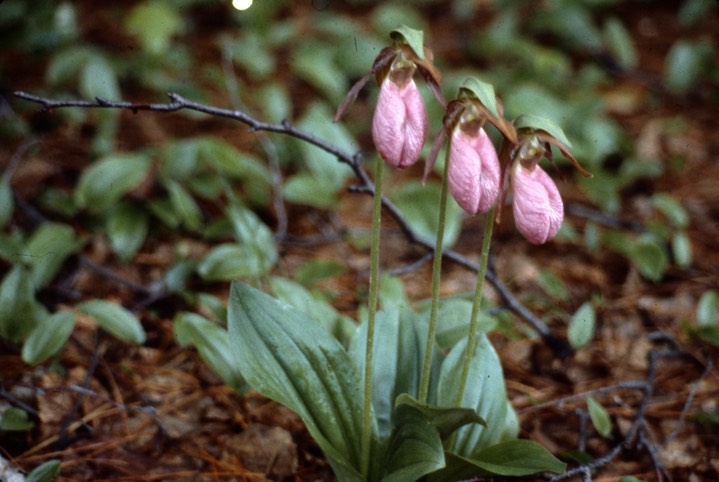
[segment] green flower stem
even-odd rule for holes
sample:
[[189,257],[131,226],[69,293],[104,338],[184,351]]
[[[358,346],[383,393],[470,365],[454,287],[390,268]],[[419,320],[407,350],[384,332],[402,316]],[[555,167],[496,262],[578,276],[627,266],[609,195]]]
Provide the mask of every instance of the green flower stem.
[[432,282],[432,297],[429,323],[424,361],[419,394],[419,401],[423,403],[427,403],[431,371],[431,362],[433,357],[438,315],[441,268],[447,202],[449,154],[446,156],[440,198],[440,206],[438,224],[433,261]]
[[383,175],[384,165],[383,160],[377,155],[375,174],[372,219],[372,233],[370,259],[370,281],[367,336],[365,352],[363,430],[361,448],[361,472],[365,479],[368,477],[371,445],[372,422],[371,418],[372,394],[373,347],[374,343],[375,321],[378,302],[379,282],[379,258]]
[[476,347],[479,317],[482,298],[482,294],[487,268],[492,234],[495,220],[496,210],[496,206],[487,213],[480,262],[471,315],[468,339],[464,356],[464,361],[460,381],[460,385],[455,406],[460,407],[462,401],[467,383],[474,352]]

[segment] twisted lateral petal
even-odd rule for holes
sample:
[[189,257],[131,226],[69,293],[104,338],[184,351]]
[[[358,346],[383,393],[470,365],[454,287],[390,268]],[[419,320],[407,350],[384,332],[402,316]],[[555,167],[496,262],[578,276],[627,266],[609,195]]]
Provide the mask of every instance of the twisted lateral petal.
[[500,189],[500,168],[498,159],[494,146],[485,131],[481,127],[475,136],[469,135],[460,128],[454,128],[450,142],[450,148],[448,172],[448,184],[451,193],[459,205],[469,214],[475,214],[479,212],[487,212],[497,200]]
[[402,88],[388,77],[382,83],[373,119],[372,134],[375,145],[382,158],[391,166],[402,168],[410,166],[418,160],[427,135],[427,116],[420,93],[414,81],[410,78]]
[[533,170],[524,167],[517,161],[513,167],[513,171],[511,176],[514,195],[513,202],[513,211],[516,225],[519,231],[533,244],[542,244],[555,236],[561,225],[564,213],[562,199],[554,182],[540,166],[536,165]]

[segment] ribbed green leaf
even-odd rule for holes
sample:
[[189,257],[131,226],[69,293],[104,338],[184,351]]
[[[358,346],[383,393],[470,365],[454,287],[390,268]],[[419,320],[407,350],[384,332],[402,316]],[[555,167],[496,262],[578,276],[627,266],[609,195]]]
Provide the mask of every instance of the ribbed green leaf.
[[[487,421],[488,427],[475,424],[461,428],[457,431],[451,451],[462,456],[471,457],[485,448],[507,439],[516,437],[517,430],[514,412],[508,403],[501,364],[494,349],[485,335],[480,332],[469,372],[469,378],[472,382],[467,384],[462,401],[461,406],[475,409],[480,417]],[[442,364],[437,393],[437,405],[444,407],[454,407],[459,389],[464,353],[468,341],[464,337],[449,353]]]
[[425,475],[440,469],[445,466],[443,445],[438,430],[423,411],[410,404],[401,404],[395,409],[394,420],[394,428],[387,449],[386,474],[380,481],[385,482],[404,482],[415,481]]
[[[544,472],[563,473],[567,466],[543,447],[534,441],[517,439],[499,443],[484,449],[471,459],[451,454],[446,454],[447,460],[448,472],[442,475],[446,477],[451,473],[462,478],[480,475],[493,475],[521,477]],[[453,477],[443,480],[457,480]]]
[[462,426],[475,423],[487,427],[487,422],[472,409],[452,407],[447,408],[421,403],[406,393],[403,393],[398,396],[395,402],[395,411],[404,406],[409,406],[422,413],[431,424],[436,427],[442,440],[446,440],[452,433]]
[[[374,337],[373,358],[373,386],[372,401],[379,432],[380,439],[384,439],[391,433],[394,402],[400,394],[407,393],[414,397],[419,397],[419,385],[424,359],[427,324],[425,317],[406,310],[402,311],[395,305],[377,313],[375,324],[376,333],[381,334]],[[367,335],[367,324],[365,320],[360,326],[350,345],[349,353],[363,375],[365,365],[365,350]],[[433,363],[433,374],[437,374],[442,359],[436,351]]]
[[362,424],[362,396],[360,376],[347,353],[337,340],[315,321],[303,313],[249,286],[234,282],[231,289],[228,314],[228,327],[238,366],[246,380],[261,393],[295,411],[302,419],[313,437],[325,454],[340,480],[362,481],[359,471]]

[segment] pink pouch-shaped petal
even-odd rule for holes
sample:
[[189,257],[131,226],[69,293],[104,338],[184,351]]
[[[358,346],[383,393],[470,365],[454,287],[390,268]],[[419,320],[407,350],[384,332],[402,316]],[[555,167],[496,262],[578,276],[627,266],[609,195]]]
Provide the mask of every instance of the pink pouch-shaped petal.
[[388,77],[382,83],[373,119],[372,134],[375,145],[382,158],[391,166],[402,168],[410,166],[418,160],[427,135],[427,114],[420,93],[414,81],[410,78],[402,88]]
[[554,182],[542,168],[537,165],[531,171],[523,166],[517,161],[512,168],[513,208],[515,223],[519,231],[533,244],[542,244],[555,236],[561,225],[564,213],[562,199]]
[[500,167],[496,152],[490,139],[484,130],[480,128],[476,136],[469,135],[460,128],[455,128],[450,139],[450,147],[448,174],[448,184],[450,192],[460,206],[468,213],[473,215],[479,212],[486,212],[496,203],[500,189]]

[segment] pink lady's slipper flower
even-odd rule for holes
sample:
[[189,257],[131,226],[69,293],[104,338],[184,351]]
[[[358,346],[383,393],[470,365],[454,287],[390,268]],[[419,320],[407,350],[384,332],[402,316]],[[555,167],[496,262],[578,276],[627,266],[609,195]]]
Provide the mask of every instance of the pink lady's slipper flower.
[[375,145],[382,158],[393,167],[404,168],[414,164],[419,158],[423,146],[426,140],[428,124],[426,111],[420,93],[412,77],[414,66],[392,69],[382,82],[373,120],[372,134]]
[[527,167],[520,160],[516,160],[513,165],[510,176],[513,192],[513,212],[517,228],[532,244],[542,244],[551,239],[556,235],[562,223],[564,213],[562,199],[554,182],[544,170],[534,162],[529,162]]
[[485,213],[496,203],[500,190],[500,167],[496,151],[489,137],[476,121],[471,121],[466,123],[459,122],[453,130],[450,141],[448,163],[448,185],[450,192],[461,207],[469,214]]

